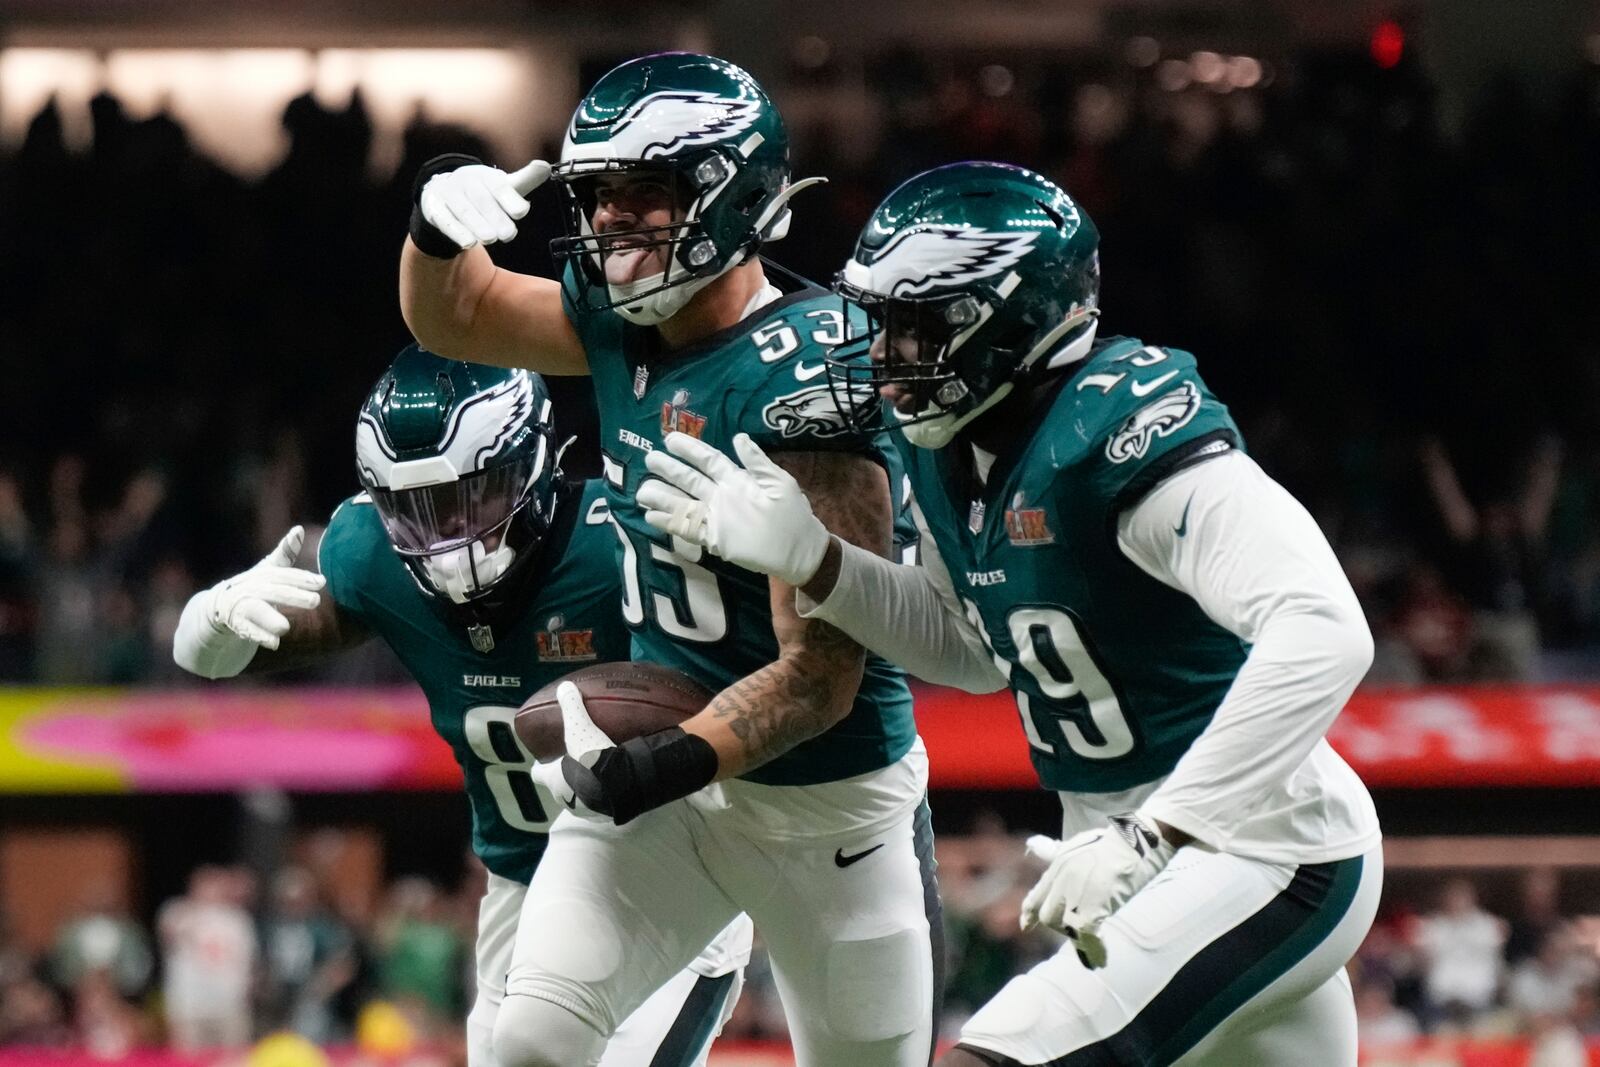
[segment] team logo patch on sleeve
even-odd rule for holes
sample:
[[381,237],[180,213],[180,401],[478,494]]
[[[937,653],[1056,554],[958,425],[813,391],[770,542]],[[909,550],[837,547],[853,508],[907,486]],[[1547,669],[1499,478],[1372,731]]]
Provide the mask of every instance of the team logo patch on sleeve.
[[564,616],[556,615],[551,617],[545,630],[536,634],[538,659],[542,662],[576,662],[593,661],[597,659],[597,653],[594,647],[594,634],[592,629],[573,630],[563,629],[565,622]]
[[1055,543],[1055,538],[1047,523],[1045,508],[1026,508],[1023,493],[1019,492],[1014,495],[1011,508],[1005,510],[1005,526],[1010,544],[1024,547]]
[[848,432],[849,425],[834,396],[832,386],[822,384],[793,392],[774,399],[763,408],[762,415],[764,424],[785,438],[813,437],[818,438],[832,438]]
[[1106,456],[1114,464],[1145,457],[1155,439],[1168,436],[1191,421],[1200,408],[1202,399],[1194,382],[1186,381],[1132,414],[1109,439],[1106,448]]
[[670,401],[662,404],[661,417],[661,429],[663,436],[675,431],[681,432],[697,439],[702,436],[706,422],[705,417],[688,409],[689,393],[684,389],[678,389]]

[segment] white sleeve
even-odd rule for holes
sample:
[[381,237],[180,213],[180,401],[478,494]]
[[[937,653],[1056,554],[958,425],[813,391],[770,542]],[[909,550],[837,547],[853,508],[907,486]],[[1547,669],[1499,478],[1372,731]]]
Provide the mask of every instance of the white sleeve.
[[967,619],[957,599],[952,582],[919,509],[912,509],[921,537],[921,566],[900,565],[840,539],[842,554],[838,579],[826,600],[819,603],[797,590],[797,612],[804,618],[815,618],[837,627],[867,649],[921,679],[975,693],[993,692],[1008,686],[1008,675],[996,664],[975,624]]
[[1230,453],[1187,468],[1167,479],[1118,519],[1118,543],[1125,555],[1150,576],[1192,597],[1211,619],[1253,646],[1210,723],[1140,810],[1222,851],[1274,790],[1282,787],[1326,733],[1372,661],[1373,643],[1362,610],[1325,536],[1302,505],[1243,453]]

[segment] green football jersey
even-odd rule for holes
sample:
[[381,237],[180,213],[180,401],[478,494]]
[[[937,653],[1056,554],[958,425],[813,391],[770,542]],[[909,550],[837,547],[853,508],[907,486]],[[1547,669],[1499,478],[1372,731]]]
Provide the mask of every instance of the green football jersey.
[[[731,455],[733,435],[745,431],[767,452],[835,450],[868,454],[886,467],[898,509],[905,480],[886,434],[861,436],[850,430],[831,394],[822,361],[829,348],[864,329],[864,315],[853,307],[848,315],[838,298],[816,287],[797,288],[733,326],[683,350],[663,351],[656,330],[634,326],[612,311],[593,311],[574,304],[569,278],[566,307],[588,353],[601,427],[603,458],[612,518],[620,542],[624,617],[634,634],[633,659],[673,666],[716,692],[775,661],[779,651],[772,627],[768,578],[729,565],[648,525],[635,501],[636,488],[649,475],[643,458],[673,430],[686,432]],[[870,657],[851,714],[832,728],[744,776],[765,785],[802,785],[838,780],[890,765],[908,751],[916,735],[904,673],[877,657]]]
[[1028,441],[1013,455],[998,457],[986,486],[977,487],[968,473],[969,458],[958,445],[937,451],[917,448],[895,433],[918,503],[970,619],[978,624],[1015,694],[1037,773],[1050,790],[1116,792],[1164,777],[1211,719],[1247,654],[1241,640],[1209,619],[1193,599],[1150,577],[1124,556],[1116,542],[1116,517],[1165,476],[1211,452],[1243,447],[1240,435],[1226,408],[1205,388],[1190,354],[1118,337],[1101,342],[1060,390]]
[[512,730],[513,715],[529,696],[556,678],[593,663],[628,659],[629,633],[618,612],[619,583],[603,485],[593,480],[562,493],[555,524],[543,547],[543,572],[528,576],[526,609],[491,627],[492,648],[477,651],[465,623],[424,592],[390,546],[376,509],[365,494],[346,500],[332,516],[317,555],[328,595],[388,644],[425,692],[435,730],[450,746],[463,772],[472,815],[473,849],[491,872],[526,884],[544,851],[548,826],[557,813],[556,801],[537,788],[528,770],[534,760]]

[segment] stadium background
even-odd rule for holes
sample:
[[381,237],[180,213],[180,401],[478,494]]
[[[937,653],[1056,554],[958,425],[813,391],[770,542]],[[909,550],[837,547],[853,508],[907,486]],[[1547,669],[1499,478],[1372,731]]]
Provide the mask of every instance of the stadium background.
[[[179,608],[193,590],[250,564],[293,522],[325,516],[352,489],[351,426],[359,397],[406,335],[395,305],[395,259],[416,164],[442,150],[473,150],[509,167],[552,149],[581,88],[619,59],[668,46],[712,50],[746,65],[774,91],[790,124],[798,173],[833,179],[796,203],[800,225],[773,258],[825,281],[876,200],[898,180],[938,162],[985,156],[1031,165],[1063,182],[1103,232],[1105,330],[1195,350],[1263,465],[1312,507],[1346,565],[1378,637],[1379,659],[1335,737],[1374,787],[1389,838],[1389,882],[1380,924],[1353,967],[1370,1063],[1559,1066],[1600,1060],[1600,790],[1600,13],[1586,0],[1139,0],[526,2],[398,3],[0,0],[0,683],[0,1064],[124,1059],[157,1067],[242,1057],[172,1051],[164,1027],[158,913],[187,894],[228,901],[251,915],[255,1031],[298,1027],[348,1062],[454,1062],[479,872],[465,854],[465,804],[398,666],[374,647],[311,674],[234,686],[194,685],[166,654]],[[1049,944],[1015,934],[1016,904],[1033,876],[1020,860],[1020,834],[1052,828],[1054,799],[1031,788],[1013,709],[923,690],[954,963],[950,1024]],[[783,1063],[781,1013],[758,964],[720,1064]],[[557,382],[558,423],[578,437],[572,467],[593,469],[593,420],[583,381]],[[546,198],[501,261],[545,272],[556,219]],[[305,1062],[281,1046],[261,1061]]]

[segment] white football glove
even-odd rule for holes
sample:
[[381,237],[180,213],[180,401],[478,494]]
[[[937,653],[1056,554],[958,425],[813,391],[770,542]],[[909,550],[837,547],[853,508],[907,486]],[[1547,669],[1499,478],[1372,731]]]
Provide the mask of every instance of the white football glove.
[[801,586],[817,574],[832,535],[815,515],[800,485],[745,434],[734,436],[733,445],[743,468],[712,447],[689,435],[675,432],[666,437],[668,455],[658,450],[645,454],[646,466],[660,481],[647,481],[637,489],[637,499],[650,525],[703,547],[735,566],[777,577],[790,585]]
[[1154,824],[1140,815],[1132,813],[1111,817],[1106,827],[1084,832],[1062,841],[1040,835],[1029,838],[1025,846],[1030,854],[1048,863],[1047,869],[1023,900],[1020,925],[1025,931],[1038,923],[1064,933],[1073,939],[1085,964],[1094,969],[1106,964],[1106,948],[1098,932],[1099,925],[1147,884],[1169,861],[1177,848],[1164,839]]
[[244,669],[259,647],[275,650],[292,626],[280,608],[311,610],[320,605],[320,591],[327,581],[323,575],[293,566],[304,541],[304,527],[294,526],[265,558],[249,569],[193,596],[186,605],[174,638],[174,659],[182,668],[209,678],[231,677]]
[[508,173],[489,165],[473,164],[436,174],[424,186],[417,203],[425,220],[464,250],[478,243],[487,244],[512,241],[517,233],[517,222],[527,214],[530,207],[526,197],[548,179],[552,167],[544,160],[533,160],[518,171]]
[[567,756],[535,764],[531,771],[533,777],[549,791],[559,803],[581,817],[609,821],[608,817],[591,809],[578,795],[565,770],[566,759],[572,759],[585,768],[592,768],[604,750],[615,747],[615,743],[589,716],[579,688],[569,681],[558,684],[556,695],[562,714],[564,743]]

